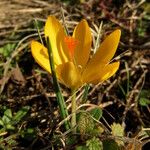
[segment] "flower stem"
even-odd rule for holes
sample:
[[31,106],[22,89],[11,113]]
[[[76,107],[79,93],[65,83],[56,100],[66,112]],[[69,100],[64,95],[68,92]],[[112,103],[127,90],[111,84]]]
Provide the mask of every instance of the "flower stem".
[[72,106],[72,115],[71,122],[71,126],[73,129],[73,133],[76,133],[76,95],[75,90],[72,90],[72,104],[71,102]]
[[[68,113],[66,105],[63,97],[61,92],[59,84],[57,80],[55,69],[53,57],[51,45],[49,38],[47,36],[47,47],[49,56],[50,64],[51,72],[53,80],[53,83],[57,99],[58,104],[60,109],[60,114],[62,119],[66,119],[66,118],[68,115]],[[71,129],[70,128],[70,125],[68,120],[67,119],[64,123],[66,131],[67,130]]]

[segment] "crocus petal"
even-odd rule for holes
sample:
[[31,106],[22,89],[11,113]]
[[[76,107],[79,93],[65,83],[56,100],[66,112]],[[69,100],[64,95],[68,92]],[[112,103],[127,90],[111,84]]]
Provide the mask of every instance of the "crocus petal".
[[49,59],[48,54],[47,48],[46,48],[40,43],[36,41],[32,41],[31,44],[31,51],[34,58],[39,65],[46,70],[46,71],[51,72],[50,67]]
[[63,61],[62,56],[57,47],[57,40],[61,40],[58,38],[62,38],[63,37],[58,34],[60,31],[60,33],[65,35],[64,30],[62,26],[57,19],[53,16],[49,16],[46,22],[44,30],[45,34],[45,38],[49,37],[51,44],[52,49],[55,62],[58,65],[63,63]]
[[71,62],[68,62],[57,66],[56,68],[56,72],[59,80],[65,85],[69,88],[73,89],[77,89],[81,84],[81,77],[75,65]]
[[86,20],[82,20],[75,28],[74,33],[73,31],[73,36],[76,40],[77,38],[78,44],[76,46],[74,53],[74,57],[76,64],[77,65],[83,67],[84,67],[87,62],[88,61],[91,47],[91,42],[92,40],[91,33],[90,29]]
[[88,74],[88,77],[85,73],[84,76],[82,77],[84,80],[83,82],[96,84],[100,82],[104,82],[102,81],[106,80],[116,73],[117,69],[118,70],[120,63],[121,62],[116,62],[109,64],[105,65],[101,65],[101,68],[97,66],[98,67],[94,67],[94,70],[92,72]]
[[[106,80],[115,74],[116,72],[119,68],[120,62],[113,62],[115,63],[108,64],[108,65],[104,67],[103,72],[102,70],[101,74],[99,74],[101,73],[97,74],[97,79],[92,81],[92,83],[96,84],[100,82],[102,82]],[[96,76],[95,77],[96,79]]]
[[65,42],[66,35],[64,35],[64,31],[63,30],[59,30],[56,38],[58,53],[59,51],[59,55],[61,59],[61,62],[65,63],[66,62],[70,61],[70,57],[69,50]]
[[97,73],[101,72],[101,71],[105,66],[106,64],[101,64],[93,66],[93,68],[89,67],[86,67],[82,73],[82,79],[84,83],[89,83],[94,79],[92,78],[96,79],[94,77]]
[[118,46],[121,34],[121,31],[118,29],[117,29],[108,36],[106,38],[100,45],[100,46],[97,51],[89,62],[88,65],[88,70],[94,69],[93,68],[93,66],[101,64],[108,64],[110,60],[111,60],[115,53]]

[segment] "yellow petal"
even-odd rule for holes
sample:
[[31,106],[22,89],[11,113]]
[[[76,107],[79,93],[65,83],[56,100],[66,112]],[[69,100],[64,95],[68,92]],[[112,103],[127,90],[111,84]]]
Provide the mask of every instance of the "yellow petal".
[[95,80],[95,75],[96,77],[97,73],[100,73],[102,69],[107,65],[105,64],[98,64],[100,65],[96,65],[92,67],[92,68],[87,66],[82,73],[82,78],[84,83],[89,83],[93,80]]
[[[45,33],[45,37],[49,37],[51,44],[52,49],[55,62],[57,65],[62,64],[64,59],[63,60],[62,55],[59,50],[57,46],[57,40],[61,41],[59,40],[65,35],[64,30],[62,26],[57,19],[53,16],[49,16],[46,22],[44,30]],[[62,34],[57,34],[60,33]]]
[[[68,48],[65,42],[66,35],[64,35],[64,31],[60,30],[59,30],[56,38],[58,53],[61,60],[61,63],[64,63],[69,61],[70,59],[69,49]],[[55,63],[57,64],[56,61]]]
[[117,69],[118,70],[120,63],[121,62],[115,62],[113,63],[99,67],[93,67],[94,71],[93,69],[92,73],[90,73],[89,72],[88,77],[85,73],[83,77],[84,81],[84,82],[89,83],[98,84],[96,83],[103,82],[105,80],[106,80],[116,73]]
[[88,65],[89,69],[88,67],[89,71],[91,67],[91,70],[95,65],[102,64],[108,64],[110,60],[111,60],[115,53],[119,43],[121,32],[119,29],[117,30],[116,30],[106,37],[106,38],[100,45],[100,46],[97,51],[89,62]]
[[39,65],[46,70],[46,71],[51,72],[50,67],[49,59],[47,49],[40,43],[36,41],[32,41],[31,44],[31,51],[34,58]]
[[56,67],[56,71],[58,78],[62,84],[66,85],[67,87],[73,89],[77,89],[82,83],[81,81],[81,77],[76,67],[72,62],[68,62],[66,63],[65,63]]
[[105,67],[101,73],[102,74],[97,74],[97,78],[94,82],[93,80],[92,83],[96,84],[100,82],[102,82],[106,80],[115,74],[116,72],[119,68],[120,62],[116,62],[109,64]]
[[91,42],[92,40],[91,33],[90,29],[86,20],[82,20],[76,27],[73,33],[73,37],[78,40],[78,44],[76,46],[74,53],[74,58],[77,65],[84,67],[87,62],[88,61],[91,47]]

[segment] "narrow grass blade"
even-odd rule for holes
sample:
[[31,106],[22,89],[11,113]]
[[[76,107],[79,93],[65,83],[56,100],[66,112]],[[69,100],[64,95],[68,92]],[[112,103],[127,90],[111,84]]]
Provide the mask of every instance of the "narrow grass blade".
[[[54,63],[52,50],[50,40],[47,36],[47,45],[49,57],[50,62],[50,66],[53,80],[53,84],[54,86],[57,99],[58,104],[60,109],[60,114],[63,120],[64,119],[68,116],[68,113],[66,105],[60,89],[59,83],[58,83],[56,75]],[[68,120],[66,120],[65,123],[65,129],[68,130],[70,129],[70,125]]]
[[35,26],[37,30],[38,34],[39,37],[42,44],[43,45],[44,45],[43,42],[40,32],[40,31],[37,20],[35,18],[34,22],[35,20],[34,24],[35,22]]
[[82,98],[82,102],[83,104],[86,103],[88,95],[88,90],[89,92],[90,86],[89,85],[85,85],[84,88],[84,92]]

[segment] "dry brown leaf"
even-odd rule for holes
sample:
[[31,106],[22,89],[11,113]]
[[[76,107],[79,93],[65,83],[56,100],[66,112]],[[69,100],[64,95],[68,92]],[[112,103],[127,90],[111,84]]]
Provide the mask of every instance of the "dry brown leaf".
[[18,84],[25,85],[26,80],[25,79],[18,65],[17,66],[17,67],[12,69],[11,76],[12,81],[13,81]]

